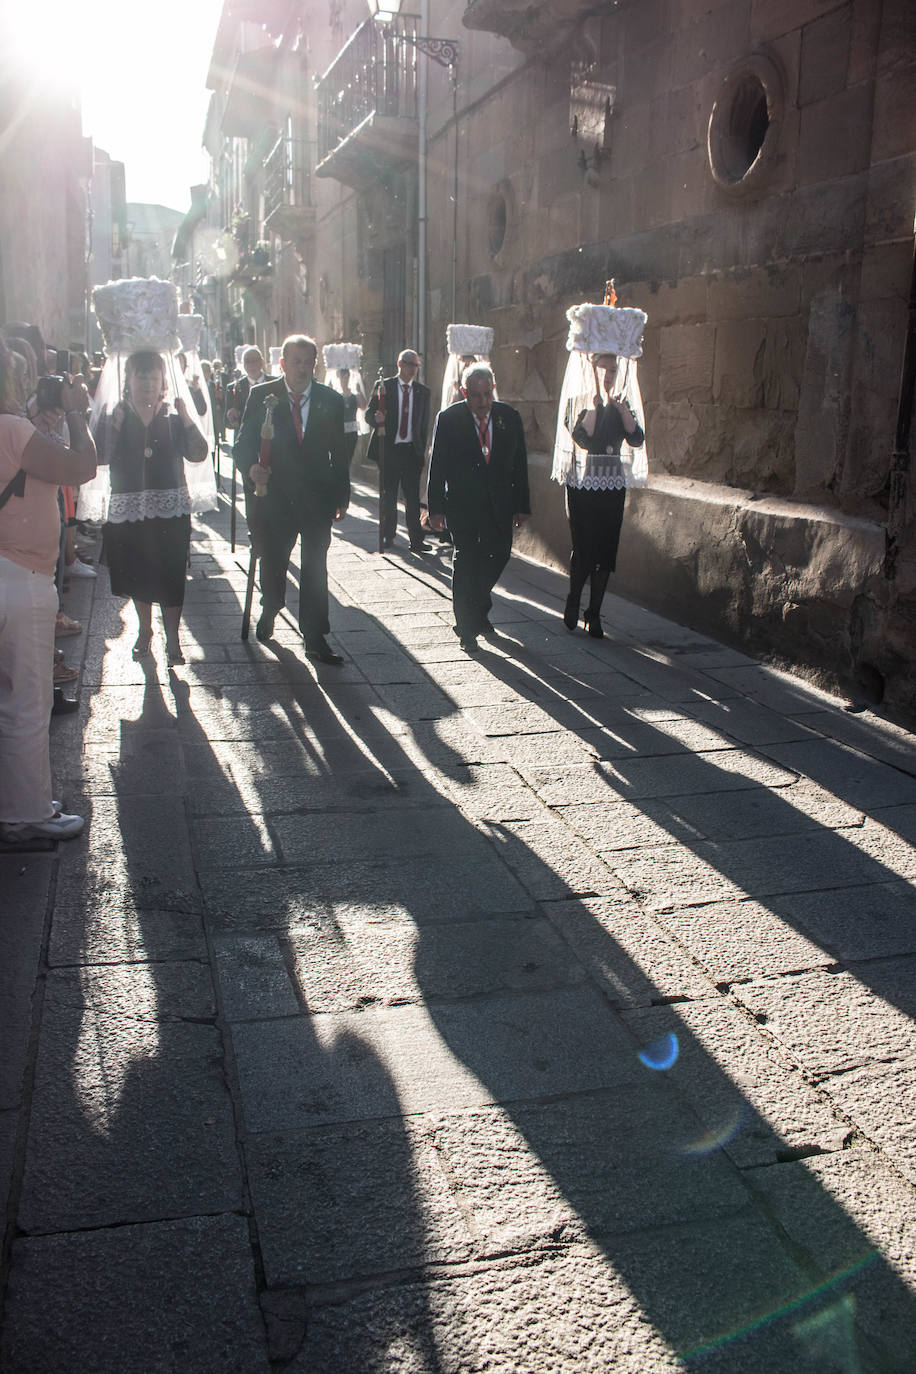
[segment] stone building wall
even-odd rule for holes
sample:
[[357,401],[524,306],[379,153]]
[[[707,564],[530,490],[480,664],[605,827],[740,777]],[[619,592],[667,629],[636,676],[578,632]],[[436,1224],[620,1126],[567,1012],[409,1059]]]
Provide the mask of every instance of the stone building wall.
[[[495,325],[499,393],[522,410],[531,446],[537,510],[529,547],[560,563],[568,550],[560,494],[546,479],[565,353],[565,309],[581,299],[600,300],[605,278],[615,276],[622,304],[640,305],[650,316],[640,371],[650,444],[652,484],[630,498],[616,586],[635,598],[831,682],[851,684],[906,714],[916,700],[916,599],[912,494],[891,494],[890,480],[913,257],[916,154],[912,91],[916,86],[916,9],[906,0],[682,0],[641,0],[571,26],[572,44],[543,62],[534,40],[521,55],[492,32],[517,32],[519,6],[491,0],[467,6],[466,23],[485,22],[490,33],[470,33],[462,51],[462,77],[476,97],[459,113],[459,318]],[[706,151],[710,113],[751,61],[764,76],[769,122],[756,177],[725,188],[713,178]],[[430,152],[431,339],[448,321],[451,165],[455,144],[446,89],[433,89],[434,128]],[[614,88],[613,111],[601,148],[570,135],[571,85],[585,60],[591,81]],[[894,576],[884,575],[888,519],[900,527]],[[453,21],[455,6],[433,6],[433,31]],[[525,8],[529,34],[544,5]],[[487,61],[494,69],[488,91],[483,88]]]
[[0,57],[0,126],[8,131],[0,148],[0,306],[1,318],[39,324],[46,340],[62,348],[84,348],[87,329],[86,302],[87,185],[92,171],[88,140],[82,138],[79,105],[65,94],[36,93],[19,73],[10,70]]

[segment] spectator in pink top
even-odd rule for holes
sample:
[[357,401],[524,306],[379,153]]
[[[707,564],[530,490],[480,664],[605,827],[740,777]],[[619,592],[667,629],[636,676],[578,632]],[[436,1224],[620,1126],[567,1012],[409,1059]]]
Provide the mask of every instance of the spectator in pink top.
[[83,818],[65,814],[52,798],[48,727],[53,697],[52,676],[55,620],[58,604],[54,576],[59,547],[60,522],[57,495],[60,484],[79,484],[93,477],[96,467],[96,449],[85,422],[90,399],[84,383],[66,378],[61,393],[71,439],[68,449],[40,432],[21,414],[10,350],[0,341],[0,838],[7,842],[38,838],[66,839],[81,833]]

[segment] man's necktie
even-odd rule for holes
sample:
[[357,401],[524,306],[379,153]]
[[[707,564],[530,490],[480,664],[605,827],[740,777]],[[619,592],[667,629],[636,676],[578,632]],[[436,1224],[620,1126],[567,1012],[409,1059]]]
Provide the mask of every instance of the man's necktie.
[[402,384],[402,399],[398,437],[399,441],[406,441],[408,437],[409,401],[409,385]]
[[303,436],[303,430],[301,410],[301,397],[292,396],[291,403],[292,416],[297,435],[298,440],[301,444]]
[[479,439],[483,455],[485,462],[489,463],[490,458],[489,439],[489,417],[479,420]]

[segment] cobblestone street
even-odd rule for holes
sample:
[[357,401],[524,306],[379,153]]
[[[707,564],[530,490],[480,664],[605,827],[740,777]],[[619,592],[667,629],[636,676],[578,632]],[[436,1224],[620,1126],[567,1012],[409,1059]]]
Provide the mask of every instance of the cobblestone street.
[[0,852],[0,1183],[7,1202],[2,1370],[11,1374],[252,1374],[280,1367],[298,1374],[569,1374],[697,1369],[733,1374],[913,1371],[916,1322],[916,751],[910,734],[611,595],[601,642],[563,628],[564,576],[516,558],[503,580],[492,618],[499,633],[469,659],[452,631],[447,554],[375,553],[375,496],[360,483],[330,550],[332,642],[345,666],[313,668],[287,610],[270,646],[239,639],[248,543],[230,553],[227,506],[195,521],[183,636],[187,665],[168,672],[160,630],[153,660],[132,662],[133,612],[109,594],[107,574],[77,588],[67,609],[84,621],[79,713],[52,721],[55,796],[89,820],[79,840]]

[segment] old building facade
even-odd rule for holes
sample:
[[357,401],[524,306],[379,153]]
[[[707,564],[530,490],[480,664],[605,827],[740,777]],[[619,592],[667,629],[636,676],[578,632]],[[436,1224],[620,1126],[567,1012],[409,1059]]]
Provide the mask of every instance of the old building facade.
[[[650,446],[650,486],[630,494],[615,587],[645,604],[913,718],[916,695],[916,516],[909,458],[913,354],[909,320],[913,278],[916,153],[912,92],[916,70],[916,10],[905,0],[625,0],[600,5],[579,0],[419,0],[381,26],[357,0],[305,4],[260,5],[246,64],[233,63],[224,102],[261,97],[261,129],[219,152],[220,166],[236,173],[219,228],[232,231],[231,213],[248,214],[246,254],[260,243],[274,276],[239,281],[234,308],[242,333],[267,346],[293,327],[363,342],[369,376],[408,342],[424,353],[426,380],[436,387],[445,361],[445,327],[452,319],[493,325],[499,394],[521,409],[529,438],[535,513],[525,549],[560,566],[568,553],[561,491],[548,480],[570,304],[601,299],[606,278],[615,277],[621,304],[638,305],[649,314],[641,376]],[[267,212],[267,166],[283,134],[301,146],[304,208],[295,223]],[[287,170],[282,194],[295,201]]]

